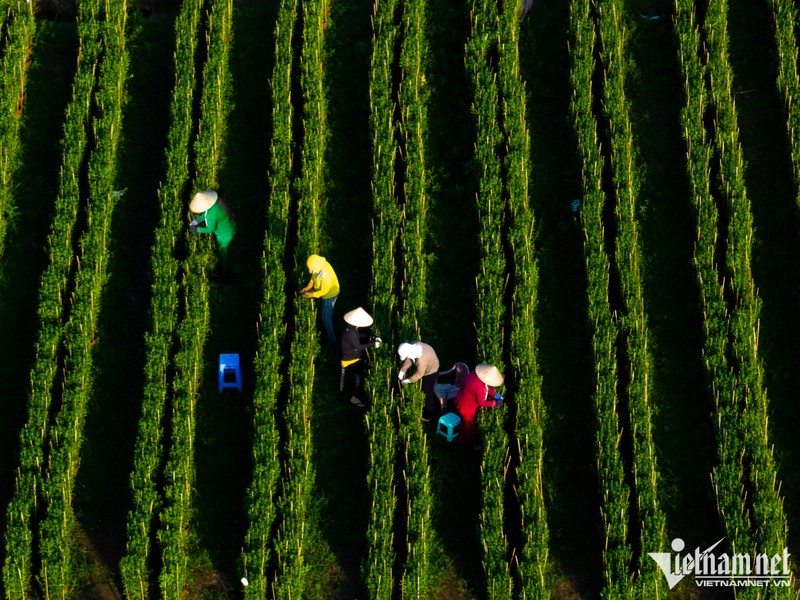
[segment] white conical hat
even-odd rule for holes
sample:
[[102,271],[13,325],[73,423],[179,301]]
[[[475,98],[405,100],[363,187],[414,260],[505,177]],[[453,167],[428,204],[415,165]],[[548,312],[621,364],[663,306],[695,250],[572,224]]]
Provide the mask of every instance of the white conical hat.
[[207,210],[217,202],[218,196],[217,192],[212,190],[205,190],[195,194],[195,195],[190,203],[189,208],[193,213],[201,213]]
[[356,327],[367,327],[373,324],[373,319],[363,308],[359,307],[346,313],[344,317],[345,322]]
[[480,380],[487,385],[492,386],[499,386],[503,384],[504,378],[495,365],[480,364],[475,367],[475,373]]

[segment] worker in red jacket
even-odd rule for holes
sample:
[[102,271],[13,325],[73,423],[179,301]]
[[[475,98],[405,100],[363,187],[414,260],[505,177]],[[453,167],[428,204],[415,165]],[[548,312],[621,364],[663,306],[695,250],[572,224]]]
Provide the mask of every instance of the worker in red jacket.
[[467,375],[457,393],[454,400],[455,406],[462,419],[461,438],[467,448],[472,448],[474,442],[475,420],[479,407],[497,407],[502,406],[503,398],[494,388],[503,384],[503,376],[495,365],[479,364],[474,371]]

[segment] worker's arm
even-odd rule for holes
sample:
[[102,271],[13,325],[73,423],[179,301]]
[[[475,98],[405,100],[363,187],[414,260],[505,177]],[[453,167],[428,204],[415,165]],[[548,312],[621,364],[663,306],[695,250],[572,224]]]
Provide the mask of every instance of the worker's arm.
[[329,292],[331,288],[332,282],[329,278],[325,277],[321,277],[316,280],[319,282],[319,289],[314,288],[314,291],[309,294],[310,297],[315,298],[319,298],[325,295]]
[[399,369],[400,372],[406,373],[413,363],[412,359],[408,358],[406,358],[401,365]]
[[477,401],[478,404],[483,407],[494,407],[496,403],[494,396],[496,392],[492,387],[487,386],[485,389],[487,394],[480,393],[478,394]]
[[217,225],[217,220],[216,215],[214,210],[209,209],[204,216],[205,222],[201,221],[197,228],[197,233],[214,233],[216,229]]
[[421,371],[418,367],[415,370],[414,374],[409,377],[406,379],[410,382],[408,383],[413,383],[421,379],[423,375]]

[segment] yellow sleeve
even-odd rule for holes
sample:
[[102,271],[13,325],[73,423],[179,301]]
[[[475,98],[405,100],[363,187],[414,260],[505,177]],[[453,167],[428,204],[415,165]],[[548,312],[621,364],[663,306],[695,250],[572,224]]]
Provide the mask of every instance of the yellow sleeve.
[[[321,297],[327,294],[332,286],[332,280],[328,277],[320,278],[315,278],[315,284],[313,293],[311,295],[312,297],[317,298]],[[319,288],[317,288],[317,284],[319,284]]]

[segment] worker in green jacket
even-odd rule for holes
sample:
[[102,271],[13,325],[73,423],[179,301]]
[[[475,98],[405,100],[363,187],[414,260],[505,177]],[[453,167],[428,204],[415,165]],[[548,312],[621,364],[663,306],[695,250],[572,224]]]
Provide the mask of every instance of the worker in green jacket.
[[214,234],[216,238],[220,252],[220,264],[216,274],[227,274],[229,270],[228,257],[228,247],[236,232],[235,216],[222,198],[213,190],[205,190],[195,194],[189,206],[190,211],[200,215],[191,221],[190,229],[193,233]]

